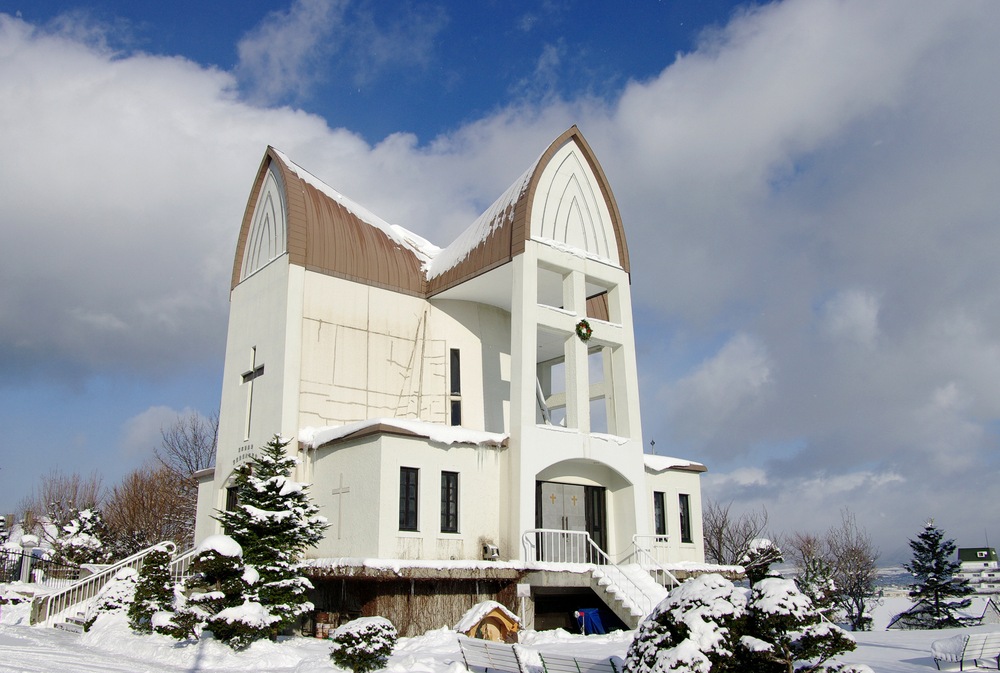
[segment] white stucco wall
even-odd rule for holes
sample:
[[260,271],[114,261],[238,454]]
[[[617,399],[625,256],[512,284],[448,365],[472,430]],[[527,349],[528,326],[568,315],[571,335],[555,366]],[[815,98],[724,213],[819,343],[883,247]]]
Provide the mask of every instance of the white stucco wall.
[[[702,505],[699,473],[679,470],[664,470],[659,472],[646,468],[645,487],[644,496],[648,503],[647,531],[651,533],[655,532],[653,501],[653,491],[663,492],[666,509],[666,526],[669,539],[665,544],[661,541],[655,544],[658,560],[665,560],[669,562],[704,562],[704,543],[702,521]],[[681,543],[679,499],[680,494],[686,494],[690,496],[692,542],[688,543]]]
[[[310,555],[320,557],[366,557],[416,559],[481,559],[480,537],[485,537],[495,542],[499,539],[499,514],[504,485],[499,478],[504,450],[495,448],[460,445],[448,446],[428,443],[425,438],[383,435],[342,442],[316,450],[315,472],[318,476],[312,487],[312,495],[321,512],[331,523],[324,539]],[[419,468],[418,493],[418,531],[399,531],[399,484],[401,467]],[[442,533],[440,527],[441,471],[459,473],[459,529],[457,533]],[[349,493],[336,496],[331,491],[340,488],[340,474]]]

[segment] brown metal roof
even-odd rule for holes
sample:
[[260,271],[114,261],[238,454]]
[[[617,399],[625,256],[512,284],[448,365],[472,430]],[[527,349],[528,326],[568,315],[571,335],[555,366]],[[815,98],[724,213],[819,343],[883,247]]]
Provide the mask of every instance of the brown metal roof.
[[284,184],[287,212],[287,249],[290,262],[317,272],[423,297],[425,282],[420,260],[412,250],[396,241],[379,226],[364,220],[352,210],[302,177],[299,168],[288,163],[274,148],[268,147],[259,169],[246,208],[236,251],[231,282],[231,289],[239,283],[243,256],[252,223],[253,210],[268,170],[273,166],[279,171]]
[[270,146],[265,152],[247,204],[237,245],[230,288],[239,284],[244,252],[252,223],[253,211],[267,172],[272,165],[279,171],[284,183],[287,214],[287,250],[290,262],[317,272],[418,296],[431,296],[509,262],[514,256],[523,252],[530,233],[528,225],[535,190],[544,166],[567,141],[577,144],[597,178],[614,226],[621,265],[626,272],[630,271],[627,247],[619,211],[603,170],[578,128],[573,126],[556,139],[540,157],[520,192],[502,211],[495,214],[488,228],[489,234],[474,244],[461,260],[445,272],[427,281],[417,253],[388,233],[385,223],[367,221],[346,205],[347,199],[335,198],[334,190],[322,189],[303,175],[311,177]]

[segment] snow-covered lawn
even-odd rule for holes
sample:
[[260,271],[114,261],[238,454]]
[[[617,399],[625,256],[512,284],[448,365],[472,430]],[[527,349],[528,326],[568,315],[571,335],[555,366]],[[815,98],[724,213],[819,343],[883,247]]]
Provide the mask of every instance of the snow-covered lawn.
[[[209,671],[228,673],[272,672],[277,673],[329,673],[336,670],[329,657],[330,643],[318,639],[296,638],[281,643],[257,642],[243,653],[235,653],[229,647],[210,640],[194,643],[179,643],[164,635],[137,636],[132,634],[123,618],[110,618],[95,625],[91,632],[79,635],[50,628],[35,628],[27,625],[28,607],[23,605],[0,605],[0,672],[71,673],[156,673]],[[999,625],[966,629],[931,631],[879,631],[853,634],[858,642],[858,650],[843,657],[843,661],[869,664],[876,673],[907,673],[936,670],[930,652],[932,641],[960,633],[976,631],[1000,631]],[[454,631],[443,628],[418,638],[401,638],[387,668],[391,673],[460,673],[464,671]],[[624,656],[632,633],[618,633],[607,636],[579,636],[557,631],[525,633],[521,643],[529,650],[556,651],[583,657]],[[888,623],[887,615],[899,606],[886,602],[876,613],[876,625]]]

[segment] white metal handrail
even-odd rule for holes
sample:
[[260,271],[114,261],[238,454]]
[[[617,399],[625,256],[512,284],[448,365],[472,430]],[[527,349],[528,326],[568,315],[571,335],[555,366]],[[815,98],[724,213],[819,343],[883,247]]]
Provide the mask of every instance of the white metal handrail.
[[[680,586],[680,581],[656,559],[654,555],[646,548],[640,544],[640,540],[653,537],[655,542],[661,539],[666,542],[667,535],[633,535],[632,539],[635,559],[640,566],[653,577],[653,579],[663,586]],[[668,578],[672,585],[664,583]]]
[[196,555],[197,547],[193,547],[179,555],[175,555],[170,564],[169,569],[170,577],[173,582],[182,583],[187,579],[190,574],[189,569]]
[[131,568],[138,572],[146,556],[156,550],[165,550],[172,555],[177,551],[174,542],[166,541],[136,553],[94,574],[80,580],[58,591],[35,597],[32,603],[30,622],[36,625],[50,626],[68,610],[97,596],[101,589],[122,569]]
[[598,566],[594,571],[595,575],[601,574],[614,584],[621,596],[645,615],[653,609],[653,601],[640,586],[619,567],[592,539],[587,532],[550,529],[529,529],[522,535],[522,544],[525,550],[525,558],[530,561],[552,563],[583,563]]

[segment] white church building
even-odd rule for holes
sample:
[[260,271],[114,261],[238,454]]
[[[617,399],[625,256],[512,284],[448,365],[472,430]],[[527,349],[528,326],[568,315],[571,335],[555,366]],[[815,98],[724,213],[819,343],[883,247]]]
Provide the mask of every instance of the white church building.
[[[232,481],[253,453],[277,433],[289,439],[299,461],[297,480],[312,483],[311,494],[331,526],[312,553],[317,606],[350,616],[387,609],[385,601],[414,600],[422,581],[426,598],[444,592],[442,581],[458,582],[448,592],[499,599],[511,608],[540,614],[539,601],[561,611],[559,596],[591,591],[593,577],[563,583],[551,563],[607,566],[649,557],[675,572],[703,562],[699,463],[644,453],[631,303],[629,255],[623,223],[604,172],[579,130],[574,126],[560,136],[458,239],[442,249],[352,202],[272,148],[267,148],[252,188],[239,235],[232,275],[230,313],[215,467],[200,473],[197,540],[221,531],[212,514],[233,505]],[[396,584],[382,591],[349,584],[362,579]]]

